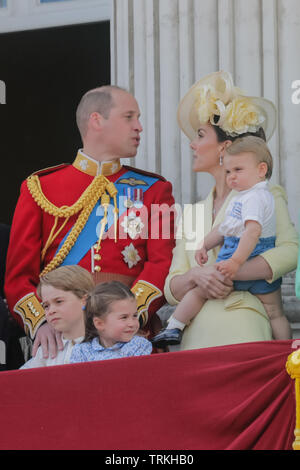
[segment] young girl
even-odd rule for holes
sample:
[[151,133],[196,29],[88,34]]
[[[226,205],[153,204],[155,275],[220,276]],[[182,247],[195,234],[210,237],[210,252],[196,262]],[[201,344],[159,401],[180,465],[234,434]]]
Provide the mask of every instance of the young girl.
[[98,284],[88,296],[86,301],[85,312],[85,336],[84,340],[81,344],[77,344],[73,349],[70,361],[72,363],[79,362],[94,361],[117,358],[146,355],[151,353],[152,349],[151,343],[143,337],[135,335],[139,329],[139,322],[135,297],[131,290],[123,284],[117,281],[112,281],[114,282]]
[[55,358],[43,358],[42,347],[39,347],[35,356],[24,364],[20,369],[24,369],[56,365],[69,363],[72,350],[75,344],[81,342],[84,336],[84,318],[83,309],[87,294],[94,288],[94,282],[91,274],[83,268],[77,265],[71,266],[62,266],[50,272],[41,278],[37,290],[38,295],[42,300],[42,304],[44,308],[47,322],[57,331],[62,333],[63,350],[60,350]]
[[[270,179],[272,172],[272,157],[264,140],[253,136],[248,136],[236,140],[227,148],[224,157],[224,165],[226,172],[228,186],[232,189],[238,191],[238,195],[233,198],[228,206],[224,222],[214,228],[204,239],[202,246],[196,253],[196,260],[200,266],[208,261],[207,251],[223,243],[217,259],[217,269],[228,278],[233,279],[239,268],[249,257],[257,256],[275,246],[276,225],[273,196],[268,189],[266,179]],[[271,283],[264,280],[250,281],[234,281],[234,290],[248,290],[259,298],[263,304],[270,320],[274,339],[287,340],[291,338],[291,332],[289,323],[283,313],[280,287],[281,278]],[[201,309],[205,300],[200,294],[196,286],[186,294],[171,317],[167,327],[154,337],[152,343],[157,347],[163,347],[169,344],[177,344],[181,342],[182,331]]]

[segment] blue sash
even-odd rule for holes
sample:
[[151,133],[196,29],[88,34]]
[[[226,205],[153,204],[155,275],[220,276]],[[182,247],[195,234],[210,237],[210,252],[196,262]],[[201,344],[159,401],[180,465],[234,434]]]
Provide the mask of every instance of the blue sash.
[[[99,238],[101,226],[101,221],[104,214],[104,210],[99,200],[90,215],[83,229],[80,233],[75,243],[61,265],[77,265],[95,243],[97,243]],[[137,173],[131,170],[129,170],[120,177],[114,184],[118,192],[118,199],[119,219],[127,210],[124,204],[126,197],[123,193],[125,188],[136,189],[140,189],[144,192],[148,190],[152,185],[158,181],[158,178],[153,177],[146,175]],[[113,200],[111,199],[107,214],[107,224],[104,231],[107,232],[114,223],[114,216],[113,211],[114,207]],[[57,252],[59,251],[71,231],[71,228],[59,245]]]

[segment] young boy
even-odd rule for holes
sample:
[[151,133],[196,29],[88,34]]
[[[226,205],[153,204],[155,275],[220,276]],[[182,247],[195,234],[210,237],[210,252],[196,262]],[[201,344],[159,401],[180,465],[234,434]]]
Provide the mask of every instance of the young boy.
[[[222,244],[217,260],[217,269],[226,276],[233,280],[239,268],[248,258],[259,255],[275,246],[276,223],[274,208],[274,199],[267,186],[267,180],[271,177],[273,164],[270,152],[266,144],[262,139],[252,136],[236,139],[227,149],[224,158],[224,165],[228,186],[232,189],[238,191],[238,195],[232,199],[227,209],[224,222],[214,228],[204,239],[202,247],[196,251],[196,260],[200,266],[208,261],[207,252],[216,246]],[[274,339],[281,340],[287,340],[291,338],[291,333],[289,323],[283,313],[280,285],[281,285],[281,278],[271,283],[264,280],[248,281],[234,281],[234,290],[247,290],[258,297],[263,304],[270,320]],[[169,344],[177,344],[181,342],[182,330],[197,314],[201,309],[205,300],[200,294],[196,286],[186,294],[171,317],[167,327],[154,337],[153,344],[157,347],[163,347]]]
[[24,369],[56,365],[69,363],[73,346],[83,340],[85,330],[83,309],[86,297],[90,291],[94,288],[94,282],[91,274],[86,270],[78,265],[72,266],[62,266],[41,277],[37,291],[39,296],[42,300],[42,304],[45,312],[47,322],[57,331],[62,333],[63,350],[60,350],[55,358],[48,357],[48,358],[43,357],[42,348],[39,347],[35,356],[24,364],[20,369]]

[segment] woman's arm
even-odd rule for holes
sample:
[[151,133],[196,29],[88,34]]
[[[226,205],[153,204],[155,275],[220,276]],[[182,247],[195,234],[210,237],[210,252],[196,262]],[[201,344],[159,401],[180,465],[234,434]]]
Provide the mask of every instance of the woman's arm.
[[298,252],[298,235],[296,229],[292,223],[288,212],[286,195],[284,190],[279,186],[274,186],[270,188],[275,200],[276,224],[276,247],[246,262],[240,269],[235,277],[236,280],[246,280],[265,279],[272,282],[287,273],[296,269]]
[[238,271],[235,277],[236,280],[240,280],[244,281],[248,280],[267,279],[271,279],[273,274],[270,266],[266,260],[261,256],[256,256],[243,264]]
[[165,296],[167,300],[171,305],[181,301],[185,294],[190,290],[196,286],[193,280],[189,269],[185,274],[176,275],[169,280],[165,285]]
[[165,282],[164,293],[167,302],[171,305],[177,305],[187,292],[194,287],[198,286],[202,291],[203,297],[207,299],[214,298],[226,298],[232,290],[232,281],[228,280],[219,272],[216,270],[215,265],[195,266],[194,259],[195,250],[197,246],[196,237],[197,228],[192,223],[197,219],[193,212],[196,207],[185,209],[184,218],[186,223],[182,225],[185,229],[180,237],[177,237],[175,248],[173,250],[173,255],[170,270]]
[[229,279],[225,279],[224,275],[217,271],[214,265],[199,267],[194,267],[192,268],[184,274],[175,276],[170,280],[170,290],[177,301],[180,301],[188,291],[197,286],[200,291],[201,296],[206,299],[211,299],[215,298],[219,299],[226,298],[232,290],[233,283]]

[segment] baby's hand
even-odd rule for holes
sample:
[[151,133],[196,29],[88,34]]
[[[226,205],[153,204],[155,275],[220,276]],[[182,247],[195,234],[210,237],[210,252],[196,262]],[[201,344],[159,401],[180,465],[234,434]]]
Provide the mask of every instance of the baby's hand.
[[217,270],[230,279],[234,279],[235,275],[238,270],[240,266],[240,264],[234,260],[232,259],[228,259],[230,260],[225,260],[218,263],[216,265]]
[[196,250],[195,257],[196,260],[199,265],[201,266],[207,262],[208,260],[207,250],[206,250],[204,246],[201,248]]

